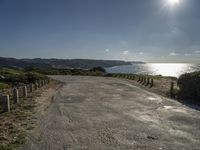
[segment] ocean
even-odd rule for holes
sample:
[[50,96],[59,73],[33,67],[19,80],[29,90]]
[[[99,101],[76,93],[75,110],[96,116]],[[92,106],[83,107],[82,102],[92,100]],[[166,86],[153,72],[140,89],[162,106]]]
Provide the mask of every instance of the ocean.
[[133,63],[132,65],[118,66],[113,67],[109,68],[106,68],[106,71],[109,73],[126,73],[141,74],[156,75],[169,76],[178,77],[182,74],[191,72],[196,71],[200,71],[200,64],[179,63],[149,63],[141,64]]

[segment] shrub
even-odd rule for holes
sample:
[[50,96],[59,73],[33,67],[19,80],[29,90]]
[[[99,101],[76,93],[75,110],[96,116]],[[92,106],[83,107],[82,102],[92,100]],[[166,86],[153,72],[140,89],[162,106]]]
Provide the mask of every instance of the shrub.
[[182,99],[186,99],[195,101],[200,103],[200,72],[195,72],[191,73],[187,73],[180,76],[178,80],[178,85],[180,89],[178,96]]
[[0,89],[4,89],[9,88],[9,85],[5,83],[1,83],[0,81]]
[[89,70],[91,71],[95,71],[93,72],[97,71],[101,72],[106,73],[106,70],[102,67],[95,67],[91,69]]
[[26,82],[29,83],[35,83],[35,81],[43,79],[47,79],[47,77],[41,74],[34,72],[29,72],[25,74],[26,78]]
[[115,74],[108,73],[104,76],[109,77],[115,77]]
[[5,84],[14,86],[24,84],[30,83],[34,83],[36,80],[47,79],[48,77],[39,73],[35,72],[33,72],[27,71],[32,69],[31,68],[30,66],[30,68],[26,68],[27,70],[23,70],[15,68],[11,68],[1,67],[0,70],[0,76],[1,76],[0,80],[1,84],[0,83],[0,88],[6,88],[7,86]]

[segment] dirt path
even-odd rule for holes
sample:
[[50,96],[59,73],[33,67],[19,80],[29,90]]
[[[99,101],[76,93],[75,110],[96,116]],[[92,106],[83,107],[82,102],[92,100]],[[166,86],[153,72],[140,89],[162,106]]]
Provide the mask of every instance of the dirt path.
[[56,76],[52,78],[65,82],[64,85],[56,91],[54,90],[48,93],[44,93],[41,99],[43,100],[52,98],[51,103],[46,109],[45,107],[38,109],[38,127],[34,129],[28,138],[27,142],[20,150],[49,150],[88,149],[94,150],[101,149],[126,149],[159,150],[172,150],[195,150],[200,149],[200,112],[190,109],[175,101],[148,92],[133,85],[128,81],[110,78],[69,76]]

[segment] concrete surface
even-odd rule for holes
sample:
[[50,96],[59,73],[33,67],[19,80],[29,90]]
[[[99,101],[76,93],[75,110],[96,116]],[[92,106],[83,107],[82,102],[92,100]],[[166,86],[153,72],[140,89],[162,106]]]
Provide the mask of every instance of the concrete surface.
[[200,149],[200,112],[184,106],[174,100],[164,98],[156,94],[151,93],[135,86],[128,81],[119,79],[98,77],[62,76],[53,76],[54,79],[64,82],[64,85],[57,91],[49,108],[42,113],[38,113],[38,127],[29,135],[27,143],[20,149],[25,150],[65,150],[72,149],[77,150],[82,149],[101,150],[119,149],[152,150],[195,150]]

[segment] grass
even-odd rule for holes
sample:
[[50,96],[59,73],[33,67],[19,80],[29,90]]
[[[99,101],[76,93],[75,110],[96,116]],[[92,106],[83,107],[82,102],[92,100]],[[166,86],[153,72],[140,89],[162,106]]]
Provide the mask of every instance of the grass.
[[25,84],[34,83],[39,80],[48,79],[48,77],[44,75],[37,72],[31,71],[27,71],[23,69],[20,69],[8,67],[0,67],[0,89],[1,89],[9,87],[21,85]]
[[10,87],[9,84],[8,84],[1,82],[0,83],[0,89],[6,89]]
[[101,67],[97,67],[90,69],[71,69],[67,68],[69,69],[59,68],[49,68],[43,69],[32,67],[28,67],[24,69],[28,71],[36,72],[47,75],[75,75],[92,76],[104,76],[105,74],[105,69]]
[[[29,93],[29,96],[25,98],[21,98],[20,103],[20,104],[15,105],[11,104],[11,112],[1,113],[0,114],[0,150],[13,150],[18,148],[26,142],[26,134],[35,128],[35,122],[37,118],[34,114],[36,113],[35,108],[37,103],[35,99],[40,96],[42,91],[40,90],[39,90],[32,93]],[[49,86],[54,86],[51,84],[55,84],[57,82],[51,82]]]
[[16,75],[14,76],[20,75],[24,73],[23,70],[15,68],[9,67],[1,67],[0,70],[0,74],[7,75]]
[[22,99],[20,104],[18,104],[18,106],[13,109],[11,109],[11,112],[7,113],[1,113],[0,116],[0,121],[1,119],[0,126],[0,150],[12,150],[16,149],[20,146],[25,143],[26,139],[26,133],[31,130],[34,129],[34,123],[35,117],[33,116],[34,112],[34,108],[36,107],[36,103],[33,97],[40,94],[40,91],[28,95],[30,96],[25,99]]

